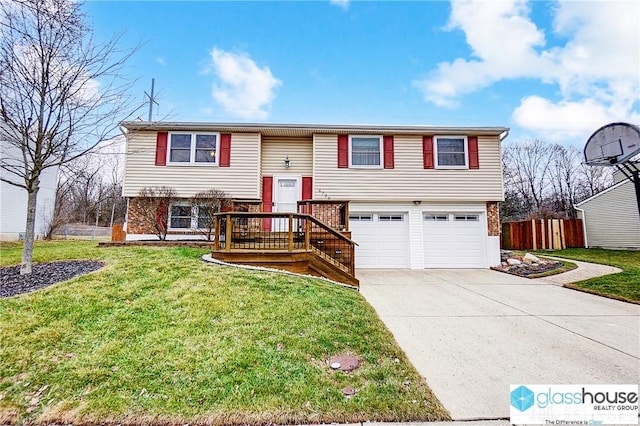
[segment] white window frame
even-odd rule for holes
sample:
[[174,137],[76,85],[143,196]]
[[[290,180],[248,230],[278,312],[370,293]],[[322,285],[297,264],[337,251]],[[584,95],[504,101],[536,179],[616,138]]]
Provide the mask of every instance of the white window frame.
[[[186,202],[177,202],[169,205],[168,224],[168,231],[202,231],[207,229],[205,228],[198,228],[198,224],[199,210],[200,206],[196,205]],[[189,228],[175,228],[171,226],[172,212],[172,208],[173,206],[187,207],[191,207],[190,224]]]
[[[219,166],[220,150],[220,132],[197,132],[175,131],[170,133],[169,131],[167,145],[167,152],[166,165],[179,165],[215,166]],[[216,151],[215,161],[211,162],[196,162],[196,135],[216,135],[216,144],[215,153]],[[190,158],[189,162],[177,162],[171,161],[171,139],[172,135],[181,135],[190,135]]]
[[[434,136],[434,160],[435,168],[440,169],[468,169],[469,167],[468,137],[459,135],[443,135],[439,136]],[[464,151],[465,165],[439,165],[438,148],[438,141],[441,139],[462,139],[464,142]]]
[[476,213],[457,213],[453,214],[453,221],[456,222],[479,222],[480,220],[480,214]]
[[447,213],[423,213],[423,220],[429,222],[449,222],[449,216],[451,216]]
[[[382,135],[349,135],[348,155],[349,157],[349,168],[379,169],[383,168],[384,164],[384,152],[383,139]],[[353,138],[377,138],[379,146],[379,165],[354,165],[352,161],[352,144]]]
[[351,213],[349,216],[349,221],[368,222],[373,222],[374,218],[373,217],[373,213]]
[[377,217],[377,221],[380,222],[404,222],[405,220],[405,214],[403,213],[378,213]]
[[[173,231],[188,231],[192,230],[193,222],[194,211],[194,207],[190,203],[182,202],[177,202],[169,205],[168,218],[168,230]],[[190,224],[189,228],[172,227],[172,211],[173,207],[190,207],[191,209],[190,220]]]

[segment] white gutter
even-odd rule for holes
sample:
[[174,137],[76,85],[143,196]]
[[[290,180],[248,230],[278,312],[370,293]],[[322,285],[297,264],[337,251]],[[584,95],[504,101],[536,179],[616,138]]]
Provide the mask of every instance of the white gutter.
[[588,241],[586,225],[586,214],[584,210],[579,208],[575,205],[574,204],[574,209],[575,209],[581,213],[582,219],[583,234],[584,238],[584,242],[585,248],[589,248]]

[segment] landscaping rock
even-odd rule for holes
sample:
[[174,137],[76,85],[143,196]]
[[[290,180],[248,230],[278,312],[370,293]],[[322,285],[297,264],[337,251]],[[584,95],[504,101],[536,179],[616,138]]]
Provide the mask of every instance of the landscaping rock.
[[530,253],[526,253],[524,257],[523,258],[523,262],[528,263],[539,263],[540,261],[540,259],[536,256]]
[[507,258],[507,264],[510,266],[518,265],[522,264],[522,261],[518,259],[513,258],[509,258],[508,260]]
[[501,262],[506,262],[506,260],[512,257],[514,252],[506,250],[501,250],[500,252],[501,258]]
[[8,297],[33,291],[44,288],[63,281],[98,270],[104,266],[103,262],[88,260],[72,260],[33,264],[32,273],[24,276],[20,275],[20,265],[0,268],[0,297]]

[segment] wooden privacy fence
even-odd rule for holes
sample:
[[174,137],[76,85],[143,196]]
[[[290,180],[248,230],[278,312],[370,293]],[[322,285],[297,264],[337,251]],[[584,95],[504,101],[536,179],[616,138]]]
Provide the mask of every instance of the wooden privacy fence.
[[552,250],[556,250],[568,248],[580,248],[584,247],[584,240],[582,219],[546,219],[538,220],[532,219],[528,221],[503,223],[502,226],[502,232],[501,245],[503,249],[522,250],[538,250],[543,249]]

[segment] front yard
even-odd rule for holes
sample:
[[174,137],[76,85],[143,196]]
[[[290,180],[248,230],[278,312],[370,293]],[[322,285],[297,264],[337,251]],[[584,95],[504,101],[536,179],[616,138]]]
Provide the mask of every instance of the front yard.
[[[33,293],[0,300],[0,424],[24,422],[50,423],[241,424],[446,420],[448,416],[367,302],[355,291],[316,280],[204,264],[198,258],[205,250],[173,248],[96,248],[92,242],[45,242],[36,245],[34,260],[95,259],[107,263],[104,269]],[[362,361],[361,367],[349,373],[332,371],[326,362],[332,355],[354,354]],[[3,244],[0,250],[0,266],[19,264],[21,245]],[[344,396],[343,388],[355,388],[354,396]]]
[[609,265],[621,268],[624,272],[590,279],[571,284],[566,286],[602,295],[632,302],[640,303],[640,251],[611,250],[599,249],[566,249],[552,252],[554,256],[582,261]]

